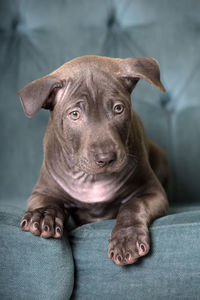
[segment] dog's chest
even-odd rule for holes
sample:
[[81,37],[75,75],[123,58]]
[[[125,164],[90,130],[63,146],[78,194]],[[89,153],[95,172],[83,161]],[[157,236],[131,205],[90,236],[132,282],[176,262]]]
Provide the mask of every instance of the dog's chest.
[[121,176],[107,176],[103,178],[96,180],[94,176],[90,175],[82,174],[84,175],[75,176],[68,178],[68,179],[65,185],[65,191],[73,198],[82,202],[89,203],[106,202],[111,200],[121,193],[125,184],[126,179]]
[[114,180],[110,180],[108,181],[104,180],[95,182],[91,181],[83,182],[82,181],[77,179],[73,181],[73,184],[68,184],[67,187],[67,193],[72,197],[82,202],[90,203],[101,202],[105,202],[111,200],[114,196],[116,192],[117,188],[116,184]]

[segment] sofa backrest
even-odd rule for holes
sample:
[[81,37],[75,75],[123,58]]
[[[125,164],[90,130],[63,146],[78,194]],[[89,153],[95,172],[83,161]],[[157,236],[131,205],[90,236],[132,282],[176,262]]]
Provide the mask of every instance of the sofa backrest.
[[145,0],[78,0],[74,1],[62,0],[9,0],[0,2],[0,89],[1,155],[1,188],[0,195],[2,199],[27,199],[38,177],[43,156],[42,149],[42,141],[49,114],[47,111],[40,111],[34,119],[26,119],[16,92],[29,82],[47,74],[65,62],[75,57],[90,54],[117,57],[135,57],[148,56],[156,58],[160,62],[162,80],[167,90],[165,94],[160,93],[143,81],[139,83],[132,96],[133,106],[140,116],[150,137],[161,145],[167,153],[171,170],[170,183],[168,191],[171,203],[198,203],[200,193],[200,99],[199,94],[200,72],[200,20],[199,16],[200,2],[196,0],[181,0],[173,1],[155,0],[151,1]]

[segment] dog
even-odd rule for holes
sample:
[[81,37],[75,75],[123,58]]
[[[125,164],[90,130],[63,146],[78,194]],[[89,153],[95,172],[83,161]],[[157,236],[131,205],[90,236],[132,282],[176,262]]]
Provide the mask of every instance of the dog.
[[28,201],[28,207],[23,217],[20,225],[22,230],[27,231],[44,238],[61,238],[64,226],[70,215],[78,225],[103,220],[116,218],[116,223],[111,234],[108,247],[108,255],[111,260],[118,265],[134,264],[138,258],[147,254],[150,248],[149,226],[153,220],[166,214],[168,202],[164,187],[168,177],[168,165],[166,155],[160,147],[147,138],[139,117],[132,108],[130,96],[138,81],[144,79],[160,91],[166,92],[160,80],[160,70],[158,62],[152,58],[130,58],[124,59],[95,56],[82,56],[69,61],[50,74],[32,82],[18,92],[25,113],[28,117],[32,117],[42,108],[50,110],[50,116],[44,139],[44,158],[39,178]]

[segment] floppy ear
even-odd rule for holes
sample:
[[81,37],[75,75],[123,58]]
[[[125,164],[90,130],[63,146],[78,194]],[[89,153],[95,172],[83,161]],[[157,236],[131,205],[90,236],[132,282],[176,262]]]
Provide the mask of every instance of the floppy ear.
[[56,78],[52,76],[48,75],[32,82],[27,85],[22,89],[18,92],[25,114],[29,117],[33,117],[41,108],[53,110],[55,96],[58,89],[63,87],[63,82]]
[[129,92],[132,92],[133,89],[136,85],[139,80],[140,79],[144,79],[156,88],[161,91],[164,92],[166,91],[163,85],[160,80],[160,68],[158,63],[155,59],[146,57],[142,58],[132,58],[124,59],[122,63],[122,74],[121,78],[126,86]]

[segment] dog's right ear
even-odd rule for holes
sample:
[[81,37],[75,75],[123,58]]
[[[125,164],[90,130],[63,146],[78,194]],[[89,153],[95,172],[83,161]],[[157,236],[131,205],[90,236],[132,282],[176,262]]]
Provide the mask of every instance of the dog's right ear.
[[59,89],[63,87],[64,83],[64,82],[52,76],[48,75],[32,82],[27,85],[22,89],[18,92],[24,111],[26,115],[27,116],[31,118],[32,117],[42,108],[52,110],[54,106],[54,102],[56,93]]

